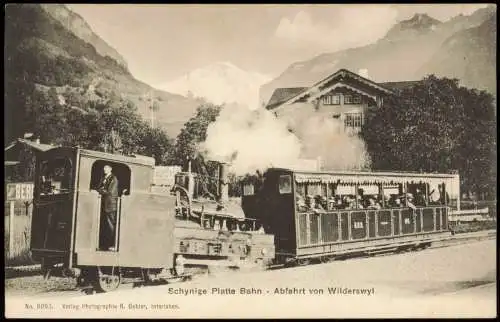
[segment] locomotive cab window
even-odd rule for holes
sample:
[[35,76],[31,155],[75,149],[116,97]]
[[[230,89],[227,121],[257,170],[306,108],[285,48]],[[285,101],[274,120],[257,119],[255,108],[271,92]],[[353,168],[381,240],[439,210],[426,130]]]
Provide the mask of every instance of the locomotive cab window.
[[91,171],[90,190],[97,190],[102,181],[104,177],[104,166],[108,165],[112,167],[111,173],[117,178],[118,184],[118,192],[119,196],[125,195],[129,195],[131,190],[130,183],[131,185],[131,172],[130,168],[126,165],[121,163],[105,161],[106,160],[98,160],[93,163]]
[[50,195],[63,193],[67,193],[70,191],[72,182],[72,170],[71,161],[66,158],[57,158],[52,160],[42,161],[40,165],[40,171],[41,175],[39,176],[40,194],[43,195]]
[[254,185],[252,184],[244,184],[243,187],[243,195],[246,196],[254,195],[255,194],[254,189]]
[[290,175],[281,175],[279,178],[279,193],[282,194],[288,194],[292,192],[292,180]]

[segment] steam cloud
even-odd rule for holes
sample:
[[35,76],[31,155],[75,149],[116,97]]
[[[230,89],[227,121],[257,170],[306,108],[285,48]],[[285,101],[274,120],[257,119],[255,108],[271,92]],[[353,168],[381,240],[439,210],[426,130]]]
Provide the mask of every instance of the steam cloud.
[[294,119],[278,119],[270,111],[263,109],[251,110],[246,107],[232,104],[224,107],[215,122],[209,125],[205,142],[200,145],[200,152],[209,159],[231,163],[231,172],[237,175],[251,174],[258,170],[263,171],[270,167],[298,168],[303,170],[307,170],[304,166],[304,159],[315,159],[320,158],[323,170],[351,170],[369,167],[370,161],[363,142],[360,138],[346,134],[343,130],[343,124],[339,121],[314,112],[310,104],[294,104],[293,109],[297,108]]
[[349,135],[344,131],[342,122],[338,120],[319,115],[313,115],[297,126],[296,134],[300,137],[302,144],[302,157],[309,158],[321,158],[323,170],[356,170],[369,168],[370,164],[370,160],[363,141],[359,137]]
[[207,140],[200,146],[209,159],[231,163],[231,170],[237,175],[242,175],[275,166],[290,167],[295,160],[300,158],[301,144],[297,137],[288,131],[286,124],[276,119],[273,114],[264,109],[252,110],[239,105],[232,104],[223,108],[215,122],[209,125],[207,132]]

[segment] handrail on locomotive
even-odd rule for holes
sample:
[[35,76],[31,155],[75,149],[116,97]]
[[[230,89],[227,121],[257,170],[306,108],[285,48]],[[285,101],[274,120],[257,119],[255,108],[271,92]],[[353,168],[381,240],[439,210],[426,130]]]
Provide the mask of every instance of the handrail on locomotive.
[[[189,159],[187,172],[180,172],[175,175],[175,182],[170,192],[176,196],[176,204],[175,209],[177,217],[184,220],[190,220],[198,223],[201,227],[215,230],[244,231],[256,231],[258,227],[258,222],[252,218],[239,217],[234,213],[234,209],[230,209],[229,204],[228,187],[227,176],[228,164],[221,162],[217,162],[218,167],[217,186],[217,192],[213,193],[208,190],[206,179],[212,178],[206,173],[193,173],[191,167],[191,162]],[[258,231],[262,232],[262,229]]]

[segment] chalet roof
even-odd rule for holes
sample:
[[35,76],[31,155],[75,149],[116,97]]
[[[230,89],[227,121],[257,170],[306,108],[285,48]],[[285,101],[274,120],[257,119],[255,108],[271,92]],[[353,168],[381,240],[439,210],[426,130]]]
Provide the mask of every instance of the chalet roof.
[[402,90],[406,88],[412,87],[417,85],[422,82],[420,81],[401,81],[397,82],[386,82],[380,83],[380,85],[388,89],[393,90]]
[[[341,78],[348,77],[356,80],[378,91],[382,92],[386,94],[394,94],[392,89],[384,86],[369,79],[363,77],[353,72],[346,69],[341,69],[336,72],[323,79],[316,83],[312,86],[307,88],[293,88],[293,90],[289,90],[292,88],[282,88],[276,89],[271,98],[266,108],[269,109],[273,108],[285,103],[290,102],[303,96],[308,94],[309,92],[317,90],[332,80],[336,78]],[[287,98],[281,99],[277,99],[287,96],[284,94],[290,94]],[[274,97],[275,99],[275,103],[272,102]]]
[[51,149],[55,147],[54,145],[44,144],[39,143],[32,141],[24,139],[18,138],[18,139],[14,141],[4,149],[4,151],[8,151],[9,150],[18,144],[23,144],[28,146],[36,150],[41,151],[46,151]]
[[324,84],[335,78],[341,77],[340,78],[346,77],[344,76],[350,77],[374,88],[387,94],[392,94],[392,90],[386,88],[375,82],[374,81],[364,77],[360,76],[360,75],[346,69],[341,69],[313,85],[311,88],[319,87]]
[[308,89],[308,87],[293,87],[289,88],[277,88],[273,93],[266,107],[268,109],[270,109],[277,105],[278,105],[284,102],[290,98]]

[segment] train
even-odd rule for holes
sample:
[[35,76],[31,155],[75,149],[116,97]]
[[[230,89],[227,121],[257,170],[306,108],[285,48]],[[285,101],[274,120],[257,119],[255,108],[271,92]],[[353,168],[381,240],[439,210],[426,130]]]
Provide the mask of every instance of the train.
[[[30,248],[33,260],[40,262],[44,277],[63,276],[75,278],[78,286],[99,292],[113,291],[127,281],[148,283],[187,279],[201,271],[220,266],[238,269],[266,269],[273,266],[306,265],[312,262],[325,262],[351,254],[421,249],[449,234],[448,217],[451,201],[448,191],[453,191],[458,179],[457,174],[430,174],[351,172],[312,172],[270,167],[262,176],[247,176],[241,183],[242,195],[239,202],[230,199],[228,193],[228,163],[218,163],[215,192],[207,187],[206,175],[192,172],[189,163],[188,170],[175,174],[175,185],[167,192],[156,192],[153,182],[155,163],[153,158],[137,155],[120,155],[73,147],[56,147],[36,155],[34,195]],[[118,181],[117,217],[114,248],[101,249],[102,197],[97,191],[105,165],[110,165]],[[418,202],[411,203],[411,192],[422,195]],[[404,201],[398,207],[384,196]],[[383,197],[374,203],[376,196]],[[374,205],[363,204],[367,200]]]

